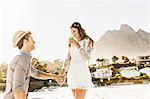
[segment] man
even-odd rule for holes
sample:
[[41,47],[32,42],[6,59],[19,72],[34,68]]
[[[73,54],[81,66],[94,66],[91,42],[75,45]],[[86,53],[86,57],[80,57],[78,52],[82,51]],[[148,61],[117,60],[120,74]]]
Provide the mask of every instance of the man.
[[40,72],[34,68],[32,68],[30,64],[31,58],[31,51],[35,49],[34,43],[35,45],[35,43],[31,35],[31,33],[30,31],[24,32],[26,31],[17,31],[14,35],[13,39],[14,47],[18,47],[20,51],[19,55],[15,56],[11,63],[8,67],[7,74],[6,89],[4,99],[27,99],[29,83],[30,79],[30,75],[31,76],[35,78],[42,79],[53,79],[59,82],[59,81],[63,80],[61,79],[63,78],[56,75],[50,75],[46,73],[42,72]]

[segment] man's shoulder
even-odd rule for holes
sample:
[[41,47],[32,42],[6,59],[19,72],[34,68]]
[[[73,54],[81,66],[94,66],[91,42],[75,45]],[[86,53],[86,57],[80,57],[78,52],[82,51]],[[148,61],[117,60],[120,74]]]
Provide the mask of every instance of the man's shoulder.
[[15,68],[16,66],[20,68],[25,69],[25,70],[28,69],[28,65],[27,67],[28,62],[26,58],[23,56],[25,55],[19,54],[15,56],[11,62],[10,67],[11,68]]
[[19,54],[17,55],[13,58],[12,62],[16,64],[20,64],[21,63],[22,64],[26,62],[27,60],[23,54]]
[[19,53],[20,54],[18,54],[15,56],[14,56],[13,60],[19,60],[23,58],[23,55]]

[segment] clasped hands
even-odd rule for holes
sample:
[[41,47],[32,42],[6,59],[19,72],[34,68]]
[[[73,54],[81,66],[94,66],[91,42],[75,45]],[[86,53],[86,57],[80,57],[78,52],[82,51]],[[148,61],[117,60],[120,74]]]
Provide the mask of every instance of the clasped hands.
[[59,74],[59,76],[58,74],[55,78],[55,80],[61,87],[64,83],[65,85],[66,80],[66,76],[64,75]]

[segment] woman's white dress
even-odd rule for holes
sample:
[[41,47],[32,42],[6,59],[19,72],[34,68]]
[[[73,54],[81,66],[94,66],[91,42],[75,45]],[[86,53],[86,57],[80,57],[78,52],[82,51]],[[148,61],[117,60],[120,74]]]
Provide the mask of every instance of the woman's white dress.
[[71,45],[70,50],[69,48],[68,56],[66,60],[64,65],[71,65],[68,68],[67,78],[67,82],[68,86],[72,89],[80,88],[81,89],[85,89],[93,87],[92,79],[90,73],[90,69],[89,71],[88,65],[87,63],[90,57],[89,58],[91,51],[91,50],[88,45],[89,43],[89,39],[84,39],[78,42],[79,43],[81,47],[78,49],[75,45]]

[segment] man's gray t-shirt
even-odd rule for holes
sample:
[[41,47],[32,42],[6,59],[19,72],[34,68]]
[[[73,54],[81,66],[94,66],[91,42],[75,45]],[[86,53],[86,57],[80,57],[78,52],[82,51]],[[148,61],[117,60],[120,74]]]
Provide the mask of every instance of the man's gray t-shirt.
[[15,57],[14,58],[11,63],[8,67],[7,74],[6,89],[5,93],[7,94],[4,95],[4,99],[14,99],[14,97],[13,92],[22,91],[24,91],[26,95],[28,94],[28,90],[30,77],[31,68],[30,64],[31,58],[31,54],[27,52],[23,51],[20,51],[19,55],[18,55]]

